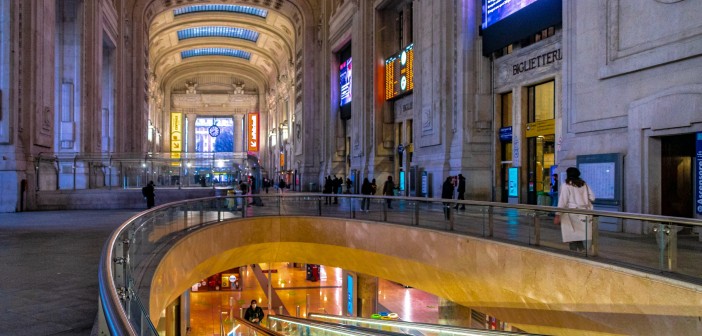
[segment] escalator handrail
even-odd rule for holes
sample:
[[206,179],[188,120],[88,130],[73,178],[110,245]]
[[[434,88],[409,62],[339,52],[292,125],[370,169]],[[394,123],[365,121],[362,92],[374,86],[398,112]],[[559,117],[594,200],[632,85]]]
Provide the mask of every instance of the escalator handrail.
[[255,330],[260,333],[264,335],[273,336],[284,336],[284,335],[275,331],[274,330],[263,327],[262,326],[248,321],[239,317],[233,316],[232,316],[234,320],[241,324],[245,325],[247,327]]
[[286,322],[309,326],[314,328],[314,327],[329,331],[342,333],[346,335],[371,336],[379,335],[392,336],[412,336],[405,333],[394,332],[362,327],[353,326],[342,324],[299,318],[286,315],[269,315],[268,319],[278,319]]
[[308,314],[308,319],[321,318],[326,318],[332,320],[348,320],[361,323],[376,324],[384,324],[399,327],[410,328],[424,331],[425,330],[429,330],[448,333],[452,333],[466,335],[496,335],[541,335],[537,334],[515,332],[489,330],[452,326],[427,323],[414,322],[394,320],[381,320],[358,317],[340,316],[328,314],[314,313]]

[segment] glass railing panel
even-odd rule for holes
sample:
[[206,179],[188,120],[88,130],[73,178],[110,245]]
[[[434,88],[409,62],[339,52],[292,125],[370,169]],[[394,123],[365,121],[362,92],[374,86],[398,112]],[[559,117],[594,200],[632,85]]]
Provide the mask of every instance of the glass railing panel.
[[[702,238],[699,237],[702,232],[701,228],[696,228],[687,224],[680,226],[670,226],[672,232],[676,232],[675,237],[671,234],[664,240],[666,244],[666,248],[669,252],[666,264],[673,267],[674,272],[697,279],[702,279],[702,269],[699,265],[699,261],[702,256]],[[677,260],[674,264],[671,260]]]
[[[417,226],[441,230],[448,230],[450,227],[450,222],[445,217],[444,212],[446,208],[444,204],[435,200],[427,200],[426,202],[418,201],[414,202],[408,208],[401,208],[397,210],[407,210],[405,213],[406,216],[413,216],[411,223]],[[394,219],[399,216],[393,216]]]
[[329,207],[329,205],[323,205],[324,197],[320,196],[303,196],[299,197],[297,196],[291,197],[288,196],[284,197],[280,197],[270,200],[277,205],[282,216],[318,216],[320,210],[325,207]]
[[515,242],[526,244],[533,240],[533,235],[535,219],[540,220],[541,213],[537,217],[533,210],[527,210],[495,207],[493,210],[493,224],[492,237],[499,240]]
[[470,205],[458,204],[456,210],[456,205],[452,205],[449,210],[451,211],[450,216],[453,216],[454,220],[454,231],[461,233],[479,236],[487,236],[489,225],[489,212],[490,208],[485,206]]

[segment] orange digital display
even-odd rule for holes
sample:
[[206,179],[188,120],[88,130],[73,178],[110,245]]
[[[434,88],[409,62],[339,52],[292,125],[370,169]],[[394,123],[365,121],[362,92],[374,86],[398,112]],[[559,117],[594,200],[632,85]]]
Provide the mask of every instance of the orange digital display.
[[259,151],[259,113],[248,113],[248,151],[255,152]]
[[386,60],[385,65],[385,88],[386,100],[392,99],[412,91],[414,86],[413,71],[413,62],[414,58],[413,45],[412,43],[403,50],[401,52]]

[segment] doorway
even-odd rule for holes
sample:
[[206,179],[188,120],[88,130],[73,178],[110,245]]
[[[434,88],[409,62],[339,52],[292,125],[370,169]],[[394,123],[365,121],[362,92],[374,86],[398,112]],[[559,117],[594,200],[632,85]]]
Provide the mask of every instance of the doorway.
[[693,193],[693,168],[692,164],[695,153],[695,134],[685,134],[681,135],[661,137],[661,215],[670,216],[691,218],[694,216]]

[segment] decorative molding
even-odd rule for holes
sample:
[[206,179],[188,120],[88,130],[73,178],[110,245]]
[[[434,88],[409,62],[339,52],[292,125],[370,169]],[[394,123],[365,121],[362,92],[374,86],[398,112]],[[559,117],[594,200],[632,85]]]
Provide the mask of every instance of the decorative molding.
[[210,107],[235,108],[250,108],[256,106],[258,95],[252,94],[172,94],[172,107],[177,109],[192,108],[202,109]]
[[[602,29],[606,29],[606,63],[600,68],[599,77],[604,78],[612,77],[640,70],[697,56],[702,54],[702,11],[690,9],[695,3],[670,0],[656,0],[656,2],[669,4],[681,3],[675,6],[666,6],[667,12],[656,13],[657,22],[662,24],[641,25],[641,16],[647,14],[646,10],[655,11],[651,7],[653,3],[637,4],[637,13],[631,13],[622,9],[621,0],[607,0],[606,12],[607,24]],[[669,28],[668,34],[657,37],[647,33],[644,28],[656,33],[664,28]],[[685,20],[679,19],[677,14],[683,13],[689,17]],[[625,40],[630,45],[622,45]],[[625,18],[630,14],[629,21]]]

